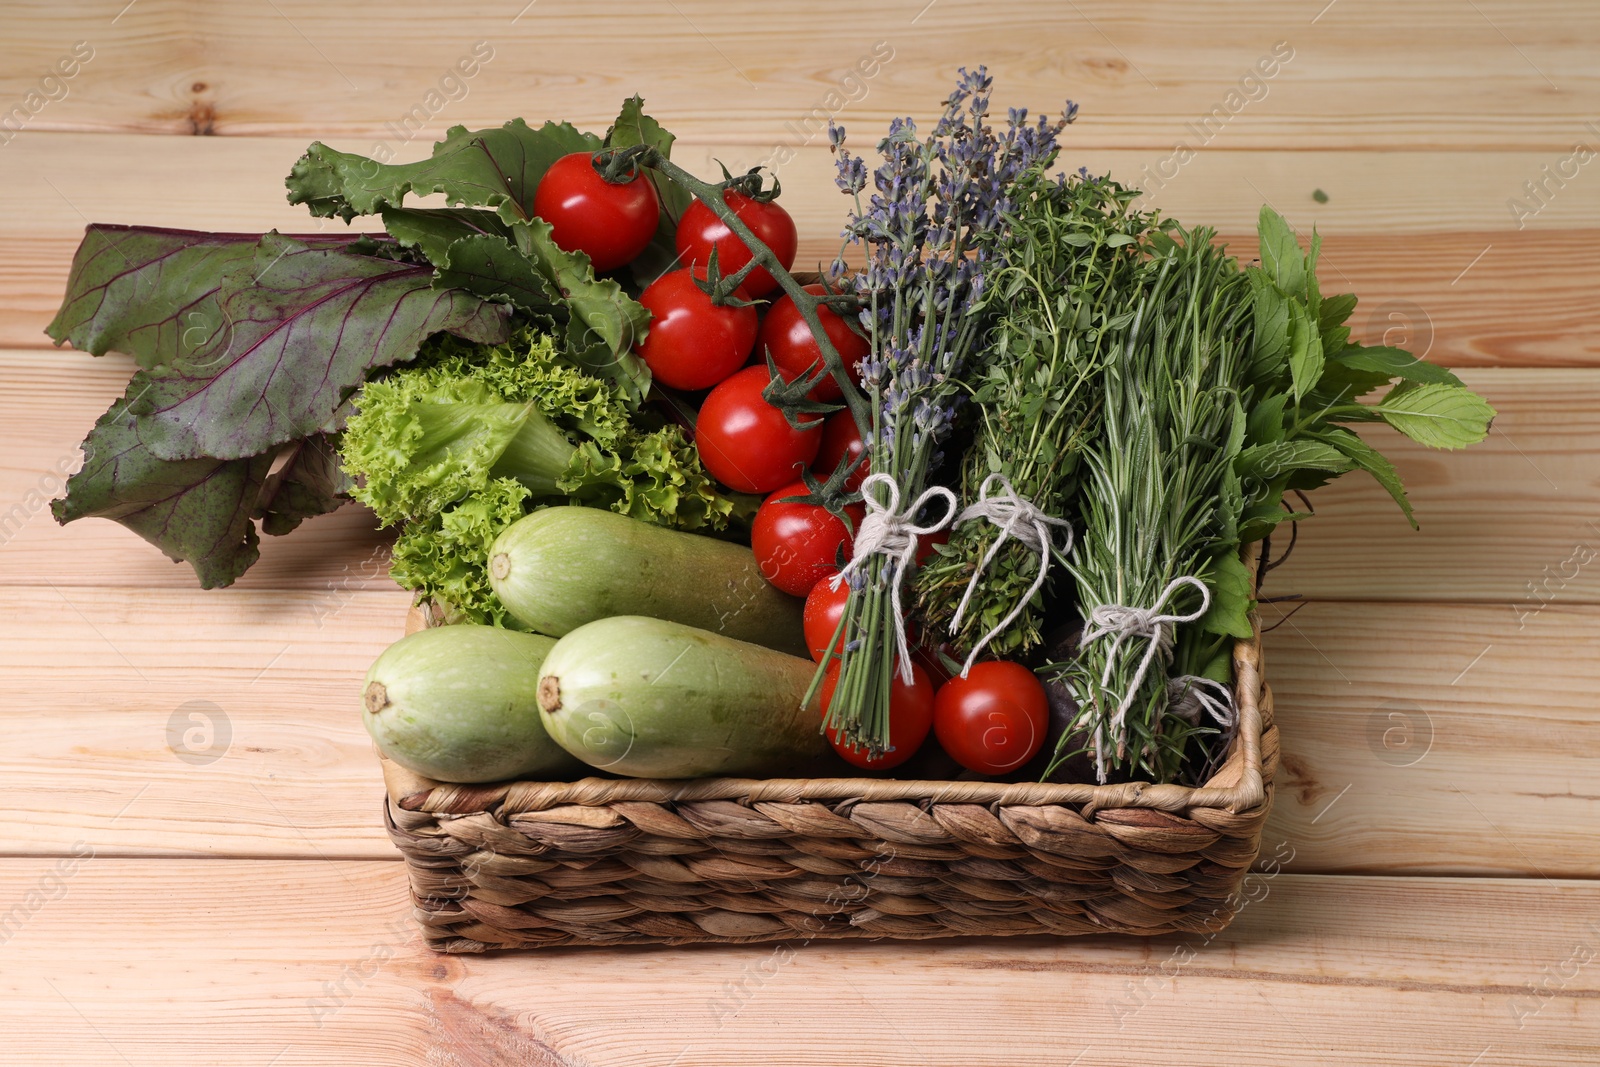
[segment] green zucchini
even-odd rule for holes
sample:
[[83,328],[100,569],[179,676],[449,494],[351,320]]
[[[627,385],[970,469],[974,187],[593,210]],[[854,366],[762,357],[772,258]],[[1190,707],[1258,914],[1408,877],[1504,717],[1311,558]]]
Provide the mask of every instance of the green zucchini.
[[383,755],[407,768],[435,780],[456,783],[488,782],[521,777],[562,780],[579,776],[586,768],[550,739],[540,720],[536,696],[541,662],[556,642],[549,638],[480,625],[462,624],[424,630],[408,635],[385,650],[367,673],[363,695],[363,721]]
[[560,637],[589,622],[618,615],[639,615],[671,620],[732,638],[803,656],[802,601],[779,591],[764,579],[751,549],[704,536],[671,530],[596,508],[556,505],[518,520],[500,534],[490,550],[490,583],[510,615],[534,632]]
[[635,616],[620,616],[589,623],[562,637],[544,660],[539,683],[539,707],[545,728],[556,742],[593,767],[633,777],[680,778],[711,776],[789,777],[807,773],[812,762],[829,751],[817,708],[800,708],[814,670],[813,662],[674,622]]

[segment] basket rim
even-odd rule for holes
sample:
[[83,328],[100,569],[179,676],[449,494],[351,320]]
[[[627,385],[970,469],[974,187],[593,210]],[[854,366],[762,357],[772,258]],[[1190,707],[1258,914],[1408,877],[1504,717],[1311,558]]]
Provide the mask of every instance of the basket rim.
[[[659,803],[736,800],[748,804],[915,802],[929,804],[969,804],[1001,807],[1067,805],[1080,808],[1085,817],[1104,809],[1144,809],[1181,814],[1193,809],[1221,809],[1235,814],[1257,808],[1268,800],[1262,768],[1263,703],[1268,691],[1263,677],[1261,629],[1258,616],[1252,611],[1250,638],[1235,639],[1232,656],[1237,727],[1226,761],[1203,786],[1132,782],[1097,785],[1074,783],[1018,783],[869,778],[737,778],[665,779],[588,777],[569,782],[512,781],[480,784],[444,784],[413,772],[379,754],[389,800],[400,809],[442,815],[466,815],[495,810],[502,818],[560,808],[604,808],[617,803]],[[1258,545],[1249,545],[1242,552],[1253,580],[1258,563]],[[418,623],[424,613],[413,607],[411,620]]]

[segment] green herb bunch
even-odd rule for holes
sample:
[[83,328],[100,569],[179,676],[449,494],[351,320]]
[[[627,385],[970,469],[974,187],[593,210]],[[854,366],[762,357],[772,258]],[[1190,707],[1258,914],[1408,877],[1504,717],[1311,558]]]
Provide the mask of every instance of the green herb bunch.
[[[1055,181],[1035,172],[1017,195],[1006,238],[996,243],[996,260],[984,298],[992,318],[981,369],[971,380],[975,427],[973,441],[961,461],[961,498],[970,503],[991,474],[1004,475],[1014,490],[1048,516],[1062,516],[1076,492],[1082,452],[1100,432],[1099,375],[1120,350],[1143,287],[1140,276],[1149,269],[1141,247],[1156,218],[1131,207],[1139,193],[1110,180],[1082,175]],[[1020,605],[1021,613],[986,645],[988,653],[1006,657],[1039,644],[1041,607],[1050,586],[1029,600],[1036,576],[1049,563],[1023,542],[1009,536],[985,565],[1002,530],[991,522],[971,521],[958,525],[948,544],[918,572],[918,606],[923,619],[937,632],[944,633],[975,573],[982,571],[952,642],[965,655]]]

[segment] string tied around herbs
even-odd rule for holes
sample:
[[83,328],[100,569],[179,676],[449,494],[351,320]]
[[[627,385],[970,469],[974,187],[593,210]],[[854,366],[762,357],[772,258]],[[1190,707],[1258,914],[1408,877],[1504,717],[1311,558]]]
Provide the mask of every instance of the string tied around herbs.
[[[904,578],[914,563],[918,537],[939,532],[951,524],[960,505],[955,494],[944,486],[930,486],[902,509],[900,487],[893,477],[882,473],[872,473],[861,484],[865,514],[855,535],[852,556],[847,565],[829,580],[832,590],[853,575],[863,573],[873,555],[889,559],[889,580],[898,662],[897,671],[903,683],[909,686],[914,680],[901,593]],[[942,518],[919,525],[915,518],[923,507],[935,500],[944,501],[946,506]],[[882,487],[881,496],[873,490]]]
[[[980,485],[978,499],[955,516],[953,525],[976,520],[987,520],[999,528],[1000,532],[973,572],[950,624],[950,633],[957,633],[980,581],[1002,546],[1009,539],[1014,539],[1038,556],[1037,573],[1026,594],[1020,598],[1007,615],[972,647],[959,676],[965,678],[983,650],[1016,620],[1042,588],[1046,579],[1051,556],[1055,549],[1052,527],[1066,529],[1065,545],[1058,550],[1064,554],[1072,549],[1075,534],[1069,521],[1047,514],[1030,500],[1018,494],[1006,475],[996,472],[988,475]],[[997,484],[1001,491],[991,496],[991,488]]]
[[[1118,651],[1128,638],[1141,638],[1147,641],[1145,652],[1109,723],[1110,737],[1121,739],[1126,717],[1151,667],[1158,656],[1164,661],[1170,655],[1177,625],[1197,621],[1209,610],[1211,594],[1204,581],[1194,576],[1180,576],[1171,580],[1149,608],[1111,604],[1098,606],[1091,611],[1079,643],[1081,648],[1108,636],[1112,641],[1100,682],[1102,690],[1109,689]],[[1190,614],[1163,611],[1173,595],[1185,587],[1197,588],[1201,597],[1200,606]],[[1096,731],[1096,770],[1101,781],[1105,780],[1105,750],[1108,743],[1103,724]]]

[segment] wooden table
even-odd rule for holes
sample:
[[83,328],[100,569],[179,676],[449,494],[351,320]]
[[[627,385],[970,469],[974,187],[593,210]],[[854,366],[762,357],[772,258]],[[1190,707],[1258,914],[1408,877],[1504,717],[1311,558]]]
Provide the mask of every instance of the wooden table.
[[[25,105],[23,131],[0,144],[0,578],[8,587],[0,754],[0,1062],[23,1064],[1218,1064],[1593,1064],[1600,1055],[1600,660],[1600,343],[1593,322],[1600,276],[1600,9],[1590,0],[1322,0],[1267,4],[902,0],[729,8],[696,0],[633,4],[543,0],[464,4],[12,2],[0,47],[0,105]],[[351,507],[263,546],[263,561],[231,590],[200,592],[190,574],[108,521],[57,527],[45,512],[82,435],[127,380],[130,362],[50,349],[43,335],[83,224],[91,220],[234,230],[317,228],[284,202],[281,178],[308,140],[415,159],[450,124],[554,116],[601,129],[624,94],[641,91],[699,173],[777,160],[808,263],[831,258],[844,201],[832,191],[822,119],[831,114],[865,137],[899,113],[932,116],[958,63],[982,61],[999,76],[996,105],[1084,106],[1065,158],[1155,189],[1154,204],[1235,236],[1244,255],[1262,201],[1325,236],[1324,289],[1358,291],[1357,337],[1405,344],[1460,372],[1501,411],[1489,441],[1463,454],[1426,453],[1388,435],[1423,525],[1412,534],[1376,486],[1353,477],[1316,495],[1318,514],[1271,591],[1305,593],[1307,606],[1268,637],[1285,754],[1265,850],[1285,873],[1260,876],[1239,921],[1218,937],[809,945],[785,957],[764,946],[439,958],[421,946],[408,916],[404,871],[381,829],[378,769],[356,711],[361,672],[400,631],[407,600],[370,563],[385,545],[368,514]],[[468,79],[444,78],[473,49],[493,51]],[[42,81],[76,45],[80,62],[69,80]]]

